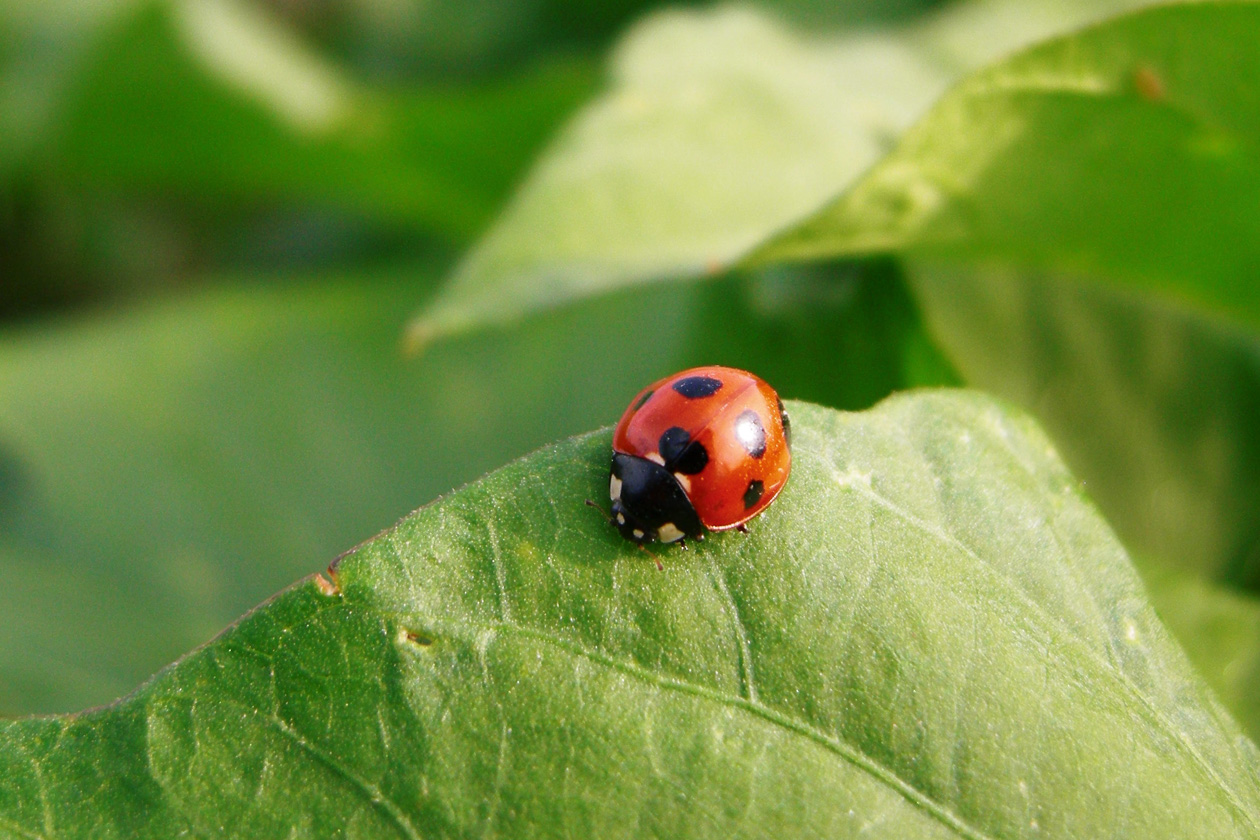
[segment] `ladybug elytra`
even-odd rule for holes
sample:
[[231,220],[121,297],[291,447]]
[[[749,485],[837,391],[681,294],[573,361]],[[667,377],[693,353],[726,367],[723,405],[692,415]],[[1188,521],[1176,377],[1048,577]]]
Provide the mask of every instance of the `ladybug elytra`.
[[729,367],[707,366],[682,371],[648,386],[635,397],[615,428],[610,480],[611,520],[625,538],[640,544],[682,542],[687,538],[702,539],[707,530],[745,529],[743,524],[766,508],[786,483],[790,469],[790,422],[777,393],[765,382],[751,373]]

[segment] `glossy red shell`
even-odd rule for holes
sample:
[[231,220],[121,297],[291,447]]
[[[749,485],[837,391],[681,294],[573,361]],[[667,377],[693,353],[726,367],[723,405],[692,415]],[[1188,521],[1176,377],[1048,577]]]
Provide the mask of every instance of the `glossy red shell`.
[[[767,382],[744,370],[718,366],[707,366],[686,370],[665,378],[643,389],[633,400],[616,427],[613,442],[614,451],[658,461],[661,435],[673,426],[681,428],[707,451],[708,461],[701,471],[680,480],[703,525],[710,530],[724,530],[744,523],[766,509],[787,482],[791,464],[791,456],[779,398]],[[765,432],[765,448],[760,457],[754,457],[736,432],[736,421],[745,411],[755,411]],[[694,376],[719,380],[722,386],[709,396],[686,397],[672,386]],[[746,506],[745,495],[753,481],[761,481],[762,493],[754,503]]]

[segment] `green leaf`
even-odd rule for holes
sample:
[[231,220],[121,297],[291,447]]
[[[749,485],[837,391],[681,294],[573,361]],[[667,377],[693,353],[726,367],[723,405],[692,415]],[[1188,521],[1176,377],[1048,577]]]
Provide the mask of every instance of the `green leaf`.
[[943,99],[876,168],[828,207],[760,249],[755,260],[780,260],[888,250],[927,252],[972,260],[999,258],[1022,265],[1075,271],[1111,284],[1160,295],[1253,327],[1260,326],[1260,287],[1253,276],[1260,259],[1260,97],[1250,80],[1260,76],[1260,4],[1224,2],[1166,6],[1147,10],[1041,46],[970,77]]
[[1122,550],[1031,422],[976,394],[940,392],[895,398],[862,415],[791,403],[797,433],[793,480],[748,537],[718,533],[689,552],[665,551],[663,574],[581,504],[606,489],[606,430],[538,452],[417,513],[337,563],[330,583],[313,577],[283,593],[116,705],[78,715],[0,722],[0,830],[13,836],[90,834],[99,837],[240,836],[455,837],[488,832],[516,836],[652,836],[1113,837],[1246,837],[1260,829],[1257,753],[1200,682],[1156,619]]
[[1144,562],[1141,569],[1158,594],[1157,604],[1198,665],[1253,736],[1259,732],[1260,664],[1260,607],[1245,608],[1252,598],[1228,588],[1256,590],[1260,577],[1260,373],[1260,348],[1254,336],[1141,297],[1118,293],[1086,277],[995,268],[979,269],[919,261],[911,264],[909,274],[931,333],[967,381],[1035,411],[1124,541]]
[[1260,598],[1225,587],[1164,563],[1146,560],[1138,566],[1157,613],[1181,643],[1192,663],[1254,741],[1260,730],[1260,634]]
[[[866,409],[895,390],[922,386],[959,385],[960,378],[930,338],[898,265],[889,260],[878,260],[771,267],[726,275],[699,287],[680,282],[657,285],[664,301],[692,290],[687,318],[689,338],[678,368],[715,361],[756,372],[785,396],[846,409]],[[630,296],[624,291],[612,299],[639,301],[635,310],[606,306],[610,311],[653,311],[640,290]],[[624,405],[610,411],[609,420],[619,415]]]
[[47,142],[60,94],[88,48],[105,28],[139,0],[61,0],[51,3],[40,0],[9,0],[0,5],[0,184],[7,184],[12,172],[42,144]]
[[[417,506],[545,443],[616,419],[642,384],[686,367],[718,360],[759,372],[783,394],[850,408],[864,408],[891,391],[914,384],[956,381],[933,351],[907,292],[887,262],[861,266],[813,266],[722,278],[706,286],[667,285],[613,296],[540,318],[517,330],[487,333],[443,345],[418,362],[403,359],[397,337],[417,284],[432,282],[434,266],[408,264],[371,272],[201,278],[208,291],[93,319],[69,319],[0,332],[0,662],[0,714],[68,711],[111,701],[177,655],[205,640],[262,598]],[[642,310],[655,313],[651,318],[615,316]]]
[[911,264],[908,275],[932,334],[968,383],[1003,396],[1036,413],[1123,538],[1136,551],[1235,586],[1260,587],[1260,409],[1260,342],[1255,335],[1145,297],[1118,293],[1091,276],[919,261]]
[[556,141],[490,233],[452,276],[447,289],[412,325],[412,339],[419,347],[440,336],[489,322],[504,321],[614,289],[676,276],[701,277],[734,263],[775,232],[815,211],[886,154],[899,136],[960,73],[1033,39],[1132,4],[1053,2],[964,3],[921,23],[882,32],[863,31],[828,39],[800,37],[745,9],[663,13],[649,19],[627,37],[613,57],[613,89],[585,110]]
[[594,73],[577,60],[554,60],[516,78],[478,85],[401,89],[372,86],[319,57],[254,5],[232,0],[147,0],[98,39],[58,102],[58,119],[42,166],[80,189],[143,195],[152,190],[198,202],[318,202],[384,221],[413,226],[463,239],[481,228],[553,125],[591,90]]

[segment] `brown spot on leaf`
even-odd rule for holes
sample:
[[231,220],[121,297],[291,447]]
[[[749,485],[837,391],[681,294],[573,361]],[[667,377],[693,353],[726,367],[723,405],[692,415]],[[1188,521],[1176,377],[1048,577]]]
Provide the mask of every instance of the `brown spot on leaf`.
[[430,647],[437,641],[436,637],[424,631],[419,630],[403,629],[403,637],[409,642],[420,647]]
[[1133,76],[1134,87],[1140,97],[1151,102],[1160,102],[1166,98],[1166,89],[1163,79],[1155,69],[1148,65],[1142,65],[1135,70]]
[[316,586],[325,597],[336,597],[341,595],[341,591],[334,581],[322,574],[317,573],[313,575],[313,580]]

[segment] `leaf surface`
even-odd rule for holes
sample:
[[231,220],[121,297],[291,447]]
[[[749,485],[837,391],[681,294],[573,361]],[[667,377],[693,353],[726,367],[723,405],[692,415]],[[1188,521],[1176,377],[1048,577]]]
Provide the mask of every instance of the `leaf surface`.
[[1044,272],[919,261],[909,264],[910,282],[935,339],[970,384],[1007,398],[1036,413],[1121,536],[1136,552],[1161,558],[1207,578],[1255,590],[1260,584],[1260,342],[1254,333],[1147,297],[1120,293],[1092,277],[1064,272]]
[[[433,266],[408,264],[378,270],[207,278],[208,290],[90,319],[52,320],[0,333],[0,637],[0,714],[70,711],[111,701],[281,587],[427,501],[547,442],[609,421],[642,384],[678,366],[686,337],[682,312],[655,320],[652,330],[602,323],[596,308],[580,307],[510,335],[484,335],[435,352],[419,363],[403,358],[397,336],[417,282],[433,277]],[[571,357],[591,357],[647,335],[651,342],[612,370],[596,365],[574,371]]]
[[899,137],[955,79],[968,70],[1035,39],[1077,25],[1132,3],[997,2],[961,4],[914,25],[821,38],[797,35],[746,9],[663,13],[648,19],[629,34],[613,56],[612,89],[580,114],[552,146],[492,230],[451,277],[447,290],[414,321],[412,335],[416,344],[488,322],[504,321],[621,287],[672,277],[700,277],[731,265],[775,233],[815,212],[889,152]]
[[1260,76],[1260,6],[1249,1],[1157,6],[1042,45],[971,76],[943,98],[879,165],[817,215],[760,248],[754,260],[781,260],[889,250],[942,254],[958,259],[1007,261],[1016,265],[1072,271],[1105,283],[1153,294],[1252,327],[1260,326],[1260,288],[1254,276],[1260,253],[1260,94],[1250,81]]
[[664,574],[581,505],[606,489],[607,430],[542,450],[418,512],[337,563],[335,593],[311,578],[283,593],[113,707],[75,715],[0,722],[0,832],[13,836],[243,836],[452,837],[489,832],[517,836],[849,836],[904,837],[1255,836],[1260,824],[1256,752],[1202,684],[1152,612],[1124,553],[1031,421],[982,396],[945,391],[895,397],[860,415],[791,402],[796,439],[793,479],[749,537],[714,535],[688,552],[664,552]]

